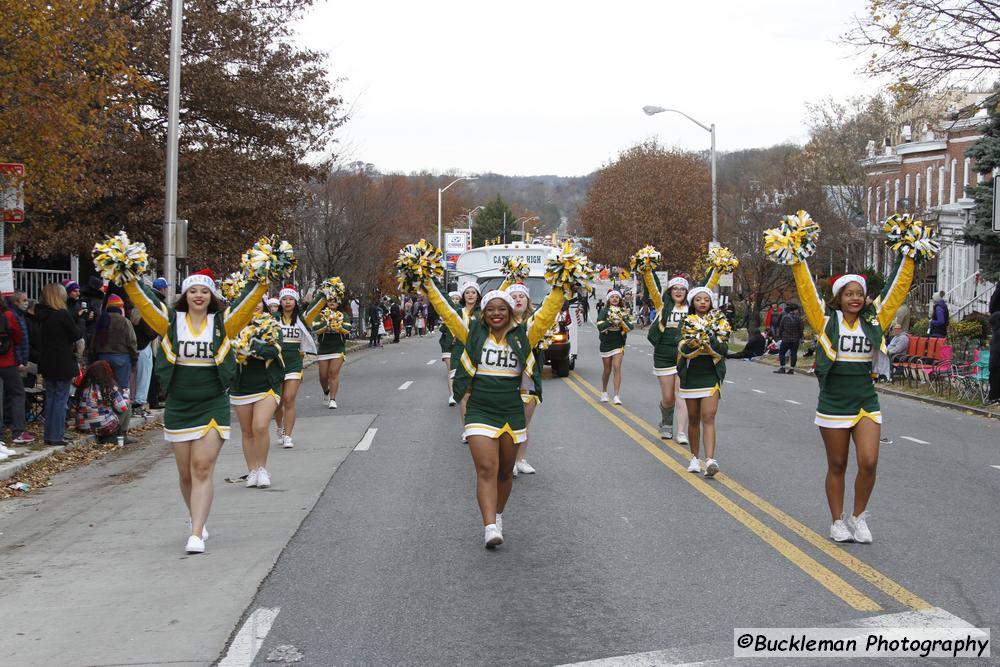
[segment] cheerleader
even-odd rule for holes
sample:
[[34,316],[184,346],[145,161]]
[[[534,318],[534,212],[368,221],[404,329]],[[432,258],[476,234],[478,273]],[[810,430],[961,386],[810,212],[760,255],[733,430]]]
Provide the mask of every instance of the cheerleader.
[[[461,323],[461,330],[466,333],[470,325],[480,313],[480,306],[481,294],[479,285],[474,281],[467,281],[460,287],[460,300],[458,305],[451,304],[453,312],[457,314]],[[464,332],[461,337],[449,319],[441,315],[445,326],[449,329],[452,336],[452,343],[450,359],[449,378],[453,387],[453,383],[464,347]],[[449,406],[456,405],[455,393],[453,390],[449,397]],[[465,404],[459,405],[461,414],[464,418]]]
[[317,350],[308,326],[318,314],[325,302],[322,297],[318,298],[308,312],[305,321],[300,313],[299,303],[300,297],[298,290],[291,284],[286,284],[279,292],[279,311],[278,318],[282,333],[281,351],[284,362],[284,373],[280,403],[276,416],[277,432],[283,448],[289,449],[294,447],[292,436],[296,419],[296,399],[303,375],[303,361],[305,354],[316,354]]
[[266,305],[268,310],[273,316],[277,317],[277,313],[279,309],[280,303],[279,299],[275,297],[270,297],[266,299]]
[[[440,329],[441,335],[439,343],[441,351],[441,358],[445,366],[447,384],[449,394],[448,405],[452,406],[456,405],[452,389],[451,358],[451,353],[454,342],[454,337],[446,324],[443,320]],[[448,295],[451,302],[456,308],[460,306],[461,300],[461,293],[457,291],[451,291]]]
[[[535,410],[540,400],[540,396],[533,390],[530,376],[524,375],[522,379],[521,398],[524,405],[526,430],[524,442],[518,443],[514,466],[512,471],[513,477],[517,477],[518,473],[533,474],[537,471],[526,461],[526,453],[528,445],[528,430]],[[530,299],[529,289],[522,283],[515,283],[506,288],[506,292],[510,295],[514,305],[514,316],[517,323],[526,323],[530,331],[532,326],[533,309]],[[545,364],[542,356],[541,343],[532,350],[534,362],[540,369]]]
[[[836,278],[832,285],[832,298],[828,305],[822,302],[805,260],[792,264],[797,291],[810,325],[820,334],[816,351],[816,374],[821,386],[814,423],[818,426],[826,451],[828,466],[825,487],[832,520],[829,536],[836,542],[855,541],[861,543],[872,543],[872,535],[867,523],[866,508],[874,487],[879,452],[881,416],[879,400],[872,379],[873,363],[887,354],[883,335],[906,296],[914,274],[914,260],[906,255],[898,259],[887,281],[885,292],[871,303],[866,303],[867,283],[865,276],[850,273]],[[845,480],[852,437],[854,441],[858,470],[854,485],[853,513],[849,516],[844,512]]]
[[237,353],[237,371],[236,380],[230,392],[230,401],[239,419],[242,438],[242,448],[249,472],[245,484],[247,488],[268,488],[271,484],[271,478],[266,468],[270,442],[268,435],[269,425],[280,402],[284,372],[284,366],[281,351],[281,333],[276,319],[264,309],[264,302],[258,301],[254,319],[236,338]]
[[622,306],[622,293],[612,288],[607,294],[607,305],[599,312],[597,324],[600,342],[600,354],[603,365],[601,402],[608,402],[608,395],[607,390],[610,377],[614,372],[614,404],[621,405],[620,395],[621,379],[621,368],[627,336],[632,327],[632,322],[627,312]]
[[351,323],[346,321],[341,311],[337,310],[338,302],[330,302],[328,307],[323,308],[319,316],[313,324],[313,333],[316,337],[319,380],[325,397],[328,397],[327,408],[337,409],[336,397],[339,387],[339,375],[345,360],[346,342],[349,338],[352,327]]
[[164,417],[165,439],[172,444],[180,478],[181,492],[190,513],[192,531],[185,548],[188,553],[204,553],[208,532],[205,528],[214,493],[212,476],[217,458],[223,444],[230,436],[230,407],[227,393],[236,372],[236,363],[229,340],[238,334],[253,316],[255,306],[265,294],[265,284],[249,283],[228,309],[224,309],[212,272],[206,269],[188,276],[181,285],[181,292],[172,309],[164,306],[150,288],[137,279],[122,275],[126,291],[146,323],[161,336],[161,353],[156,356],[156,370],[160,385],[167,395]]
[[685,401],[676,401],[680,382],[677,372],[678,345],[681,338],[681,327],[689,311],[687,296],[690,286],[686,278],[678,276],[669,280],[666,289],[661,294],[655,283],[651,284],[653,276],[652,272],[643,274],[656,313],[646,337],[653,345],[654,376],[658,379],[661,391],[659,433],[661,438],[670,439],[674,437],[675,425],[678,444],[690,444],[687,436],[688,416]]
[[433,285],[428,291],[430,301],[463,346],[452,386],[466,407],[463,417],[464,431],[477,471],[477,498],[483,520],[485,547],[492,548],[503,543],[502,514],[511,491],[512,473],[519,445],[527,439],[527,423],[521,391],[524,386],[541,401],[541,365],[536,363],[533,348],[544,339],[545,333],[554,323],[565,297],[561,289],[553,289],[531,321],[531,325],[516,320],[514,300],[506,292],[495,290],[488,292],[481,301],[486,305],[480,315],[466,323],[449,305]]
[[[715,458],[716,444],[716,431],[715,420],[726,370],[725,362],[728,346],[724,340],[711,331],[705,343],[699,343],[685,337],[678,346],[677,373],[679,377],[679,396],[685,400],[689,421],[688,432],[692,457],[688,467],[689,472],[698,473],[700,469],[699,446],[703,440],[706,458],[704,476],[710,478],[719,472],[719,466]],[[699,286],[688,291],[689,315],[706,318],[717,308],[716,295],[709,287]],[[715,313],[720,318],[722,313]]]

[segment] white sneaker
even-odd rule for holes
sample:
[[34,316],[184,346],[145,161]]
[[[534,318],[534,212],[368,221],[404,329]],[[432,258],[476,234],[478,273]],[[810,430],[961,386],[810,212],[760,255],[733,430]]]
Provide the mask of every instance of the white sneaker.
[[712,458],[706,459],[706,464],[704,474],[705,478],[711,478],[715,476],[719,471],[719,467],[717,461]]
[[600,402],[605,403],[607,403],[609,399],[608,396],[607,392],[601,392]]
[[328,408],[331,409],[337,409],[337,405],[336,400],[332,399],[330,399],[328,404]]
[[498,530],[502,533],[503,525],[502,513],[496,513],[496,525]]
[[190,554],[201,553],[205,551],[205,541],[194,535],[188,537],[185,549],[186,553]]
[[9,455],[3,452],[0,452],[0,461],[4,460],[10,457],[9,456]]
[[269,488],[271,484],[271,480],[268,472],[263,468],[258,470],[257,488]]
[[515,469],[525,474],[535,474],[536,470],[524,459],[522,459],[516,462]]
[[671,439],[673,436],[673,429],[672,425],[660,424],[659,427],[659,437],[662,439]]
[[[207,525],[203,526],[202,535],[202,540],[207,541],[209,534],[207,530]],[[190,517],[187,522],[187,533],[190,534],[192,527],[192,522]]]
[[622,401],[618,395],[615,395],[613,399],[613,403],[616,405],[622,405]]
[[6,447],[5,443],[0,442],[0,453],[7,455],[14,455],[17,453],[14,449]]
[[517,479],[518,473],[518,467],[516,461],[515,463],[512,472],[513,478]]
[[689,445],[689,440],[687,434],[683,432],[677,432],[676,442],[681,445]]
[[846,522],[855,542],[869,544],[873,541],[872,535],[866,521],[868,513],[865,510],[860,516],[848,518]]
[[843,518],[835,520],[830,528],[830,538],[837,542],[849,542],[855,540],[850,530],[843,519]]
[[287,435],[282,435],[282,447],[286,449],[290,449],[294,447],[294,445],[291,436]]
[[484,534],[484,543],[486,548],[491,549],[503,543],[503,534],[496,523],[485,526]]
[[248,488],[252,488],[258,486],[259,469],[254,469],[248,473],[245,485],[247,489]]
[[284,430],[282,426],[278,425],[276,425],[276,432],[279,442],[283,440],[284,434]]
[[448,404],[449,406],[453,406],[457,405],[457,401],[454,399],[453,395],[450,395],[448,399]]
[[692,457],[689,463],[687,470],[688,472],[697,473],[701,472],[701,460],[697,457]]

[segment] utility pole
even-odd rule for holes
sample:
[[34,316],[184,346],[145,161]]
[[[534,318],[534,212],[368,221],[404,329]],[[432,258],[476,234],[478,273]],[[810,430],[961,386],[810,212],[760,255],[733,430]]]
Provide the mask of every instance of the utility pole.
[[171,22],[169,64],[168,105],[168,127],[166,165],[165,216],[163,229],[164,261],[163,273],[167,283],[168,296],[173,296],[176,282],[176,233],[177,203],[178,140],[179,92],[180,84],[183,11],[183,0],[171,0]]

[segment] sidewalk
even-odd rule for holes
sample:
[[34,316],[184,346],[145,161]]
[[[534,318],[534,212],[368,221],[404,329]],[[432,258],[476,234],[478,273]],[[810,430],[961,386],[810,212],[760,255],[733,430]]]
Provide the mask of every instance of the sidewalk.
[[244,466],[237,426],[219,458],[215,474],[216,494],[208,529],[211,533],[206,554],[189,556],[183,552],[187,515],[177,489],[176,469],[169,449],[156,432],[145,445],[59,476],[59,483],[38,493],[0,503],[0,547],[5,552],[0,599],[6,611],[0,649],[6,664],[33,665],[211,664],[218,659],[243,612],[293,534],[373,420],[374,415],[336,415],[319,406],[301,405],[294,450],[272,447],[269,466],[273,479],[272,489],[258,490],[224,482],[223,478],[243,474]]

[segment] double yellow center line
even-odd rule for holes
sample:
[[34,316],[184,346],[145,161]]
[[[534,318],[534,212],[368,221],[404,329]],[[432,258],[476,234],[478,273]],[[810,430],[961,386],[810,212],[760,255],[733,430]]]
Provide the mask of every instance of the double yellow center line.
[[[853,608],[862,611],[879,611],[883,607],[758,519],[716,488],[717,484],[728,489],[870,584],[907,607],[916,610],[932,608],[930,604],[843,549],[747,489],[725,474],[717,474],[711,484],[701,478],[688,472],[684,464],[689,456],[689,451],[672,441],[661,440],[656,428],[621,406],[615,406],[614,411],[594,399],[601,392],[575,372],[563,379],[574,392],[624,433],[672,471],[750,530],[807,574]],[[661,442],[676,453],[680,460],[674,458],[661,448]],[[619,414],[631,421],[639,430],[629,425]]]

